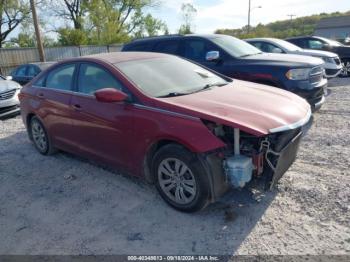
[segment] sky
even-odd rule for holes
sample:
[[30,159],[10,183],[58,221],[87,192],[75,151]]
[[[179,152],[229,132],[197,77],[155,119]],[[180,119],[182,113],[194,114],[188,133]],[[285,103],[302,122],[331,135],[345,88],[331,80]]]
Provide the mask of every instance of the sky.
[[[181,7],[182,3],[187,2],[192,3],[197,10],[197,15],[194,21],[196,33],[213,33],[216,29],[223,28],[240,28],[247,25],[248,9],[248,0],[162,0],[160,6],[150,11],[152,15],[166,22],[171,33],[176,33],[181,24]],[[334,12],[338,11],[342,12],[350,10],[350,0],[251,0],[252,11],[251,12],[251,24],[256,26],[259,22],[264,24],[278,20],[285,20],[290,18],[287,16],[292,14],[298,17],[327,12]],[[255,7],[261,6],[261,9]]]
[[[182,22],[181,11],[181,7],[182,3],[192,3],[197,10],[197,14],[193,22],[195,33],[212,33],[217,29],[227,28],[231,29],[236,28],[240,28],[247,25],[248,4],[249,0],[157,0],[161,3],[158,6],[148,10],[153,16],[166,22],[168,26],[170,33],[177,33]],[[289,19],[288,15],[294,14],[298,17],[326,12],[326,13],[339,11],[342,12],[350,10],[350,0],[251,0],[252,11],[251,12],[251,25],[257,25],[259,22],[265,24],[271,22]],[[21,28],[17,28],[10,34],[9,38],[16,36],[19,32]],[[56,34],[45,32],[55,39]],[[261,9],[255,7],[261,6]],[[63,25],[61,21],[59,25]]]

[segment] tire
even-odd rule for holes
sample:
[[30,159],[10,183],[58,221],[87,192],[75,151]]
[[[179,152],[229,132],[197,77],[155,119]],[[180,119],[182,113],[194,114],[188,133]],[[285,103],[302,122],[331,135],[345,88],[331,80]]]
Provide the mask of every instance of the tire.
[[186,212],[194,212],[203,209],[209,202],[209,185],[207,175],[202,165],[195,154],[190,152],[180,145],[170,144],[163,147],[157,151],[153,159],[152,171],[156,181],[156,186],[161,196],[169,205],[178,210]]
[[342,63],[343,67],[342,71],[339,75],[339,77],[350,77],[350,60],[344,60]]
[[56,152],[56,150],[52,145],[51,141],[45,128],[41,121],[35,116],[31,118],[29,127],[30,129],[30,133],[35,147],[38,151],[40,153],[44,155],[50,155]]

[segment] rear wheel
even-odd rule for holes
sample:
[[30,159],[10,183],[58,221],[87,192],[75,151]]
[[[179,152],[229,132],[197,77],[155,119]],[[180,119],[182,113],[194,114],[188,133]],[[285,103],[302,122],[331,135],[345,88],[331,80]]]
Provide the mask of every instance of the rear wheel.
[[56,151],[53,147],[48,136],[47,132],[45,128],[39,119],[35,116],[31,118],[30,125],[30,131],[32,139],[36,149],[42,154],[44,155],[48,155],[52,154]]
[[156,185],[159,192],[163,199],[169,204],[176,209],[187,212],[192,212],[197,211],[203,208],[208,204],[209,196],[209,189],[208,180],[204,169],[194,153],[192,153],[178,145],[172,144],[162,147],[156,154],[153,163],[153,173],[156,178]]

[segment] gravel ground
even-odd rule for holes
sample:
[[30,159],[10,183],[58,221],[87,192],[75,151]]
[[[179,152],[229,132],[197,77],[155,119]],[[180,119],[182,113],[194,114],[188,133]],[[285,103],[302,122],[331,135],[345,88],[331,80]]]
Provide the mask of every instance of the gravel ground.
[[0,254],[195,254],[248,254],[252,255],[297,254],[350,254],[350,132],[350,79],[337,79],[330,82],[330,94],[322,110],[315,115],[315,122],[302,143],[298,159],[281,180],[278,189],[268,193],[254,192],[250,189],[234,190],[217,203],[209,206],[206,210],[193,214],[186,214],[175,211],[164,203],[154,188],[141,180],[124,176],[101,168],[86,161],[65,153],[60,153],[50,157],[44,157],[37,153],[28,139],[21,121],[19,117],[0,122]]

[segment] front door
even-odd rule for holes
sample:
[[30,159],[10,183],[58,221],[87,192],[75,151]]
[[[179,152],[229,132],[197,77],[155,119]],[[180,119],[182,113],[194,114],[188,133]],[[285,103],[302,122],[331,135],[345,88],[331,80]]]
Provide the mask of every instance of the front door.
[[82,154],[87,157],[102,161],[115,166],[124,167],[128,167],[130,163],[130,153],[132,149],[130,145],[133,138],[133,116],[131,108],[129,104],[125,102],[102,103],[95,99],[94,92],[103,88],[113,88],[125,91],[123,86],[113,74],[101,65],[90,63],[81,63],[79,69],[76,91],[71,100],[71,107],[74,111],[72,119],[73,123],[73,134]]

